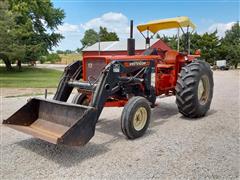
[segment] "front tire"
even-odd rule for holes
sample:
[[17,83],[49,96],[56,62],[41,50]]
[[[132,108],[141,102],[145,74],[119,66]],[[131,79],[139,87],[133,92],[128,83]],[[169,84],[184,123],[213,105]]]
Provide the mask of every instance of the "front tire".
[[136,97],[132,97],[124,107],[121,118],[121,128],[124,135],[129,139],[134,139],[142,136],[146,131],[149,125],[151,114],[151,109],[149,103],[149,101],[145,98],[138,96],[134,96]]
[[204,61],[200,60],[196,60],[182,68],[178,78],[175,90],[176,90],[176,101],[180,114],[181,112],[184,116],[192,118],[196,118],[203,117],[209,109],[211,104],[213,93],[213,85],[214,87],[213,79],[213,75],[210,67],[209,64]]
[[88,106],[90,102],[86,94],[79,93],[75,95],[72,100],[72,103],[75,104],[83,105]]

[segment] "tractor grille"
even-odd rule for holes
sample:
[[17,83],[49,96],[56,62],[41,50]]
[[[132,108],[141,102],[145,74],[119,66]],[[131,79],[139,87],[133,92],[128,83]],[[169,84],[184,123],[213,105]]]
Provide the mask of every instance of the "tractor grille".
[[89,76],[93,77],[93,79],[97,79],[101,72],[104,68],[106,65],[105,59],[87,59],[85,64],[86,68],[85,66],[86,73],[85,71],[86,75],[86,80],[87,80]]

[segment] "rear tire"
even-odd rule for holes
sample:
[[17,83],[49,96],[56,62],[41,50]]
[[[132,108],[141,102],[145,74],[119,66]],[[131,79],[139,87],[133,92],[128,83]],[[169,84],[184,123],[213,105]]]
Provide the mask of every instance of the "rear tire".
[[176,90],[176,102],[180,113],[187,117],[194,118],[198,118],[204,116],[209,109],[211,104],[213,93],[213,85],[214,87],[213,79],[213,75],[209,64],[204,61],[200,60],[196,60],[182,68],[178,78],[175,90]]
[[89,101],[89,100],[86,94],[79,93],[77,94],[73,97],[72,103],[75,104],[83,105],[88,106],[90,102]]
[[132,97],[124,107],[121,118],[121,128],[124,135],[129,139],[134,139],[142,136],[146,131],[149,125],[151,114],[151,109],[149,103],[149,101],[145,98],[138,96],[134,96],[136,97]]

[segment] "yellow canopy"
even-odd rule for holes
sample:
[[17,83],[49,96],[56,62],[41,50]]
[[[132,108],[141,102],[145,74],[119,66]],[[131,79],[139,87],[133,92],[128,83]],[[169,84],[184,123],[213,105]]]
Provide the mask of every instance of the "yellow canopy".
[[167,29],[175,28],[186,27],[190,27],[194,30],[196,27],[191,21],[188,17],[183,16],[181,17],[171,18],[159,20],[153,21],[151,21],[145,24],[139,25],[137,27],[140,32],[142,32],[148,30],[155,34],[157,32],[160,30]]

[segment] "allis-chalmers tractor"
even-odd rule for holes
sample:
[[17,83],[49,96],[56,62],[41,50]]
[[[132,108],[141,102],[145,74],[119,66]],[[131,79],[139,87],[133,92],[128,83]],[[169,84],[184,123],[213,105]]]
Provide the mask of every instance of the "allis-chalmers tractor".
[[[77,61],[67,66],[61,79],[55,94],[53,100],[37,98],[32,98],[21,108],[10,117],[2,122],[6,126],[55,144],[62,144],[74,146],[84,145],[94,136],[96,124],[104,107],[124,107],[122,112],[121,121],[121,128],[124,135],[131,140],[142,136],[146,131],[149,125],[151,117],[151,110],[155,105],[156,97],[161,96],[168,96],[175,95],[178,108],[180,113],[189,118],[198,118],[204,116],[209,109],[213,94],[213,79],[212,72],[209,65],[205,61],[197,59],[198,55],[190,55],[188,50],[190,46],[189,35],[189,29],[195,29],[194,24],[186,17],[173,18],[149,22],[149,23],[137,26],[138,29],[146,39],[146,47],[150,47],[150,34],[154,34],[163,29],[177,28],[184,33],[185,47],[183,52],[172,50],[164,51],[157,49],[148,48],[142,55],[135,55],[135,41],[132,36],[133,28],[133,23],[131,20],[130,37],[127,42],[128,48],[128,55],[124,56],[92,56],[84,57],[82,62]],[[72,103],[66,103],[74,87],[78,89],[78,93],[73,99]]]

